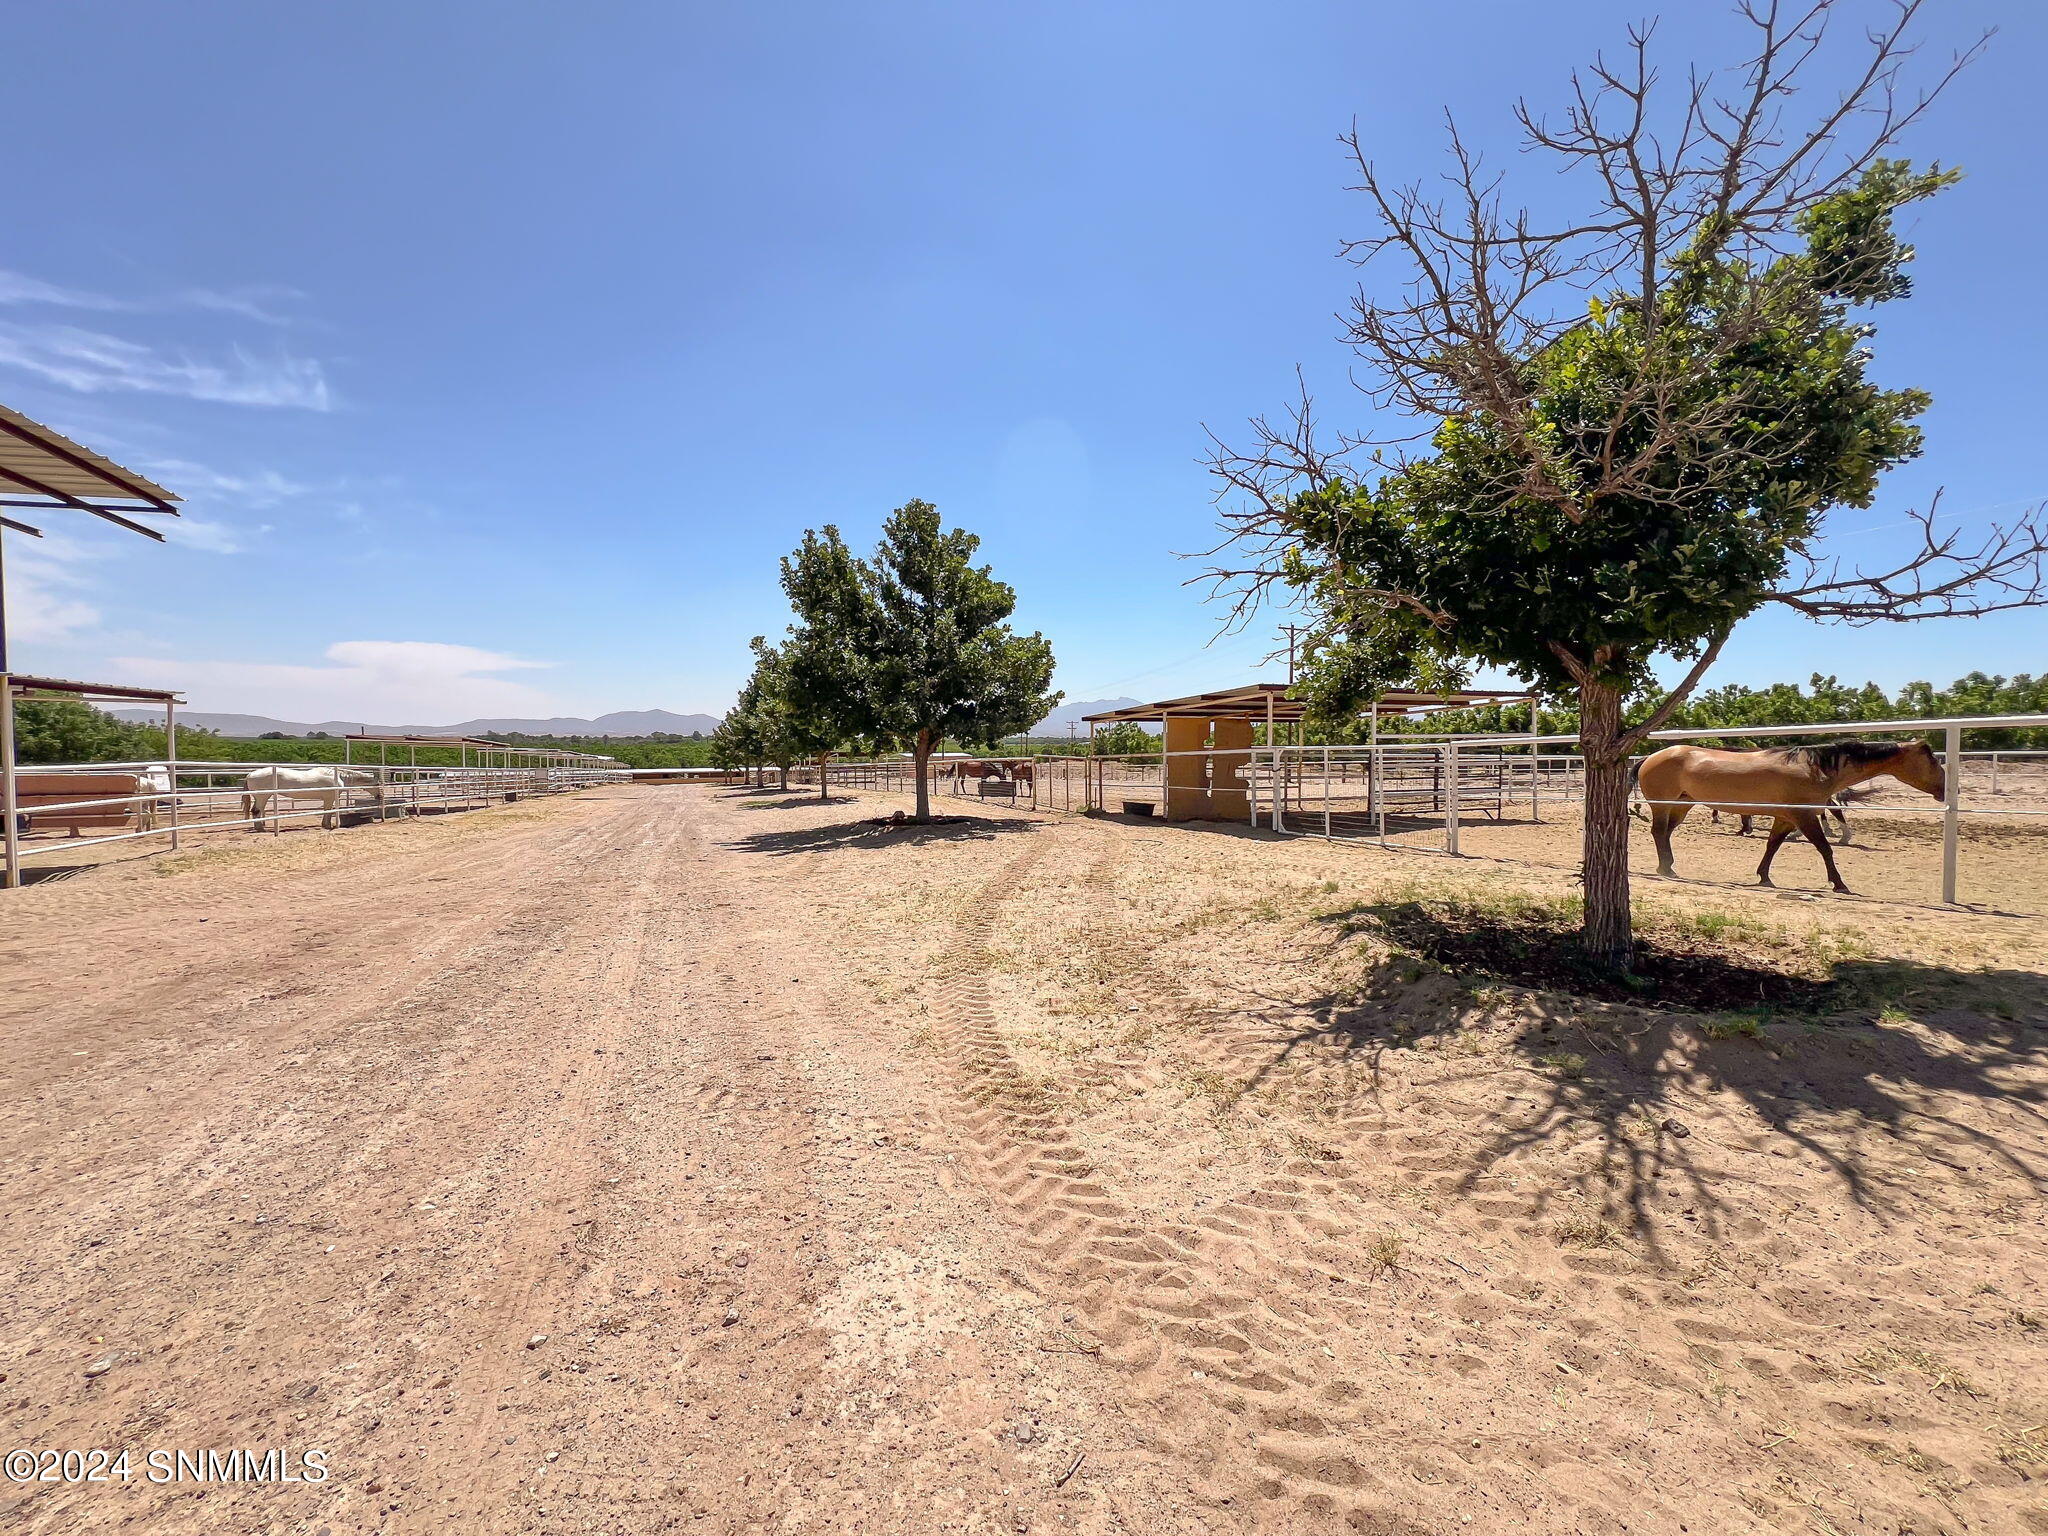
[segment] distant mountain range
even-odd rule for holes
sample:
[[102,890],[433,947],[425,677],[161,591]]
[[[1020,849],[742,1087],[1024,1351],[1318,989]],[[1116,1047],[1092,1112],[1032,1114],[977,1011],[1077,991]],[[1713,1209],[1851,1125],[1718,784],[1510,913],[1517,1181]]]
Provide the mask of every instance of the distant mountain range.
[[[385,726],[356,721],[292,722],[256,715],[194,711],[179,714],[180,724],[238,738],[256,738],[275,731],[288,736],[305,736],[319,731],[333,737],[349,734],[442,736],[471,736],[517,734],[563,737],[639,737],[663,733],[688,736],[696,732],[708,736],[719,726],[720,718],[704,714],[678,714],[662,710],[612,712],[593,719],[562,717],[547,719],[476,719],[444,726]],[[111,710],[120,719],[161,722],[161,711],[144,709]]]
[[1084,721],[1085,716],[1133,706],[1142,702],[1129,696],[1111,699],[1065,702],[1032,729],[1029,734],[1036,737],[1055,737],[1067,735],[1070,722],[1074,725],[1074,735],[1085,740],[1089,730]]
[[[686,736],[696,733],[708,736],[720,725],[720,718],[706,714],[680,714],[657,710],[612,712],[593,719],[562,717],[547,719],[474,719],[450,725],[383,725],[354,721],[297,722],[250,714],[180,711],[179,723],[234,738],[257,738],[273,732],[300,738],[317,732],[336,737],[351,734],[442,736],[448,737],[515,734],[562,737],[640,737],[663,733]],[[1083,716],[1136,705],[1139,699],[1119,698],[1064,703],[1028,733],[1040,737],[1065,736],[1071,721],[1076,736],[1087,737]],[[161,711],[146,709],[119,709],[111,711],[116,717],[143,722],[161,721]]]

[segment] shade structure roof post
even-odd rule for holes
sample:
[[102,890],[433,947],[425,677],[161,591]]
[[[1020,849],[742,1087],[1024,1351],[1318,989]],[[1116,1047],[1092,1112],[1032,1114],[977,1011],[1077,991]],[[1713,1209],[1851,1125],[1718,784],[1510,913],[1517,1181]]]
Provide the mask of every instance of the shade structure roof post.
[[113,699],[159,705],[167,711],[167,750],[174,762],[175,745],[168,735],[171,709],[182,699],[173,691],[30,676],[0,672],[0,789],[0,818],[4,818],[4,828],[0,828],[0,840],[4,840],[4,857],[0,857],[0,884],[12,890],[20,881],[13,729],[15,701],[26,698],[53,697],[80,699]]

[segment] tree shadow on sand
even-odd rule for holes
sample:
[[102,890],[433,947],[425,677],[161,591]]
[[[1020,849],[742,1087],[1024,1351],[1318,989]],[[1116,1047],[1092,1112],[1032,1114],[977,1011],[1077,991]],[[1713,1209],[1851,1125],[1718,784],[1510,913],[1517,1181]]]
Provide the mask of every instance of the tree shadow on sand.
[[824,826],[752,833],[725,845],[739,852],[780,856],[841,849],[884,850],[910,843],[982,841],[1041,830],[1036,822],[966,816],[925,823],[880,824],[867,819]]
[[[1307,1000],[1244,992],[1236,1016],[1254,1031],[1244,1050],[1258,1062],[1241,1091],[1251,1094],[1289,1070],[1334,1071],[1376,1098],[1391,1053],[1425,1049],[1459,1065],[1432,1079],[1447,1089],[1485,1079],[1501,1091],[1502,1112],[1478,1125],[1457,1188],[1472,1195],[1507,1162],[1549,1145],[1576,1158],[1566,1188],[1627,1210],[1634,1236],[1658,1258],[1651,1200],[1668,1219],[1676,1180],[1704,1232],[1714,1236],[1749,1205],[1753,1181],[1702,1172],[1686,1105],[1730,1093],[1761,1121],[1754,1133],[1722,1131],[1714,1140],[1717,1163],[1732,1152],[1817,1159],[1855,1203],[1884,1221],[1924,1212],[1931,1163],[1965,1185],[2042,1190],[2048,1162],[2035,1148],[2048,1147],[2048,976],[2023,970],[1981,970],[1851,957],[1775,972],[1768,953],[1715,954],[1712,944],[1686,957],[1689,985],[1733,998],[1776,973],[1785,999],[1730,1013],[1675,1007],[1666,988],[1613,1001],[1545,984],[1555,958],[1538,954],[1518,971],[1511,958],[1534,938],[1525,922],[1465,914],[1452,947],[1491,960],[1452,967],[1415,948],[1408,915],[1360,907],[1324,916],[1340,945],[1367,931],[1395,950],[1372,958],[1356,985]],[[2024,1138],[1983,1128],[2018,1119],[2034,1131]]]
[[760,798],[760,792],[739,799],[738,808],[749,810],[763,810],[826,806],[842,806],[860,803],[857,796],[836,795],[824,800],[812,793],[769,791],[765,792],[779,797],[770,799]]

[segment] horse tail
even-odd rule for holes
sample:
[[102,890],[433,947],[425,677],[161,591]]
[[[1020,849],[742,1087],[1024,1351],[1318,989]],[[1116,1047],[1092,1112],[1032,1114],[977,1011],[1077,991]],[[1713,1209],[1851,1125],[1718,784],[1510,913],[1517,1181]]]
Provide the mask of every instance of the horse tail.
[[1631,816],[1641,819],[1648,819],[1643,800],[1639,781],[1643,758],[1630,758],[1627,771],[1629,811]]

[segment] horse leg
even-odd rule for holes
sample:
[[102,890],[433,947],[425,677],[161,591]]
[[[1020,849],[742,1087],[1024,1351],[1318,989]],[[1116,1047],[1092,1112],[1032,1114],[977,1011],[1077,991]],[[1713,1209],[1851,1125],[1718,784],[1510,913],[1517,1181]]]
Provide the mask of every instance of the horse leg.
[[1852,894],[1840,876],[1831,846],[1825,834],[1821,814],[1813,811],[1795,812],[1798,829],[1819,851],[1832,886],[1838,893]]
[[1658,857],[1657,874],[1675,878],[1672,859],[1671,832],[1689,813],[1690,805],[1656,805],[1652,812],[1652,834]]
[[1753,816],[1741,816],[1737,835],[1746,837],[1752,835]]
[[1773,827],[1768,837],[1763,857],[1758,869],[1758,884],[1764,887],[1772,887],[1774,883],[1770,877],[1770,867],[1781,844],[1795,828],[1791,822],[1781,816],[1773,818]]

